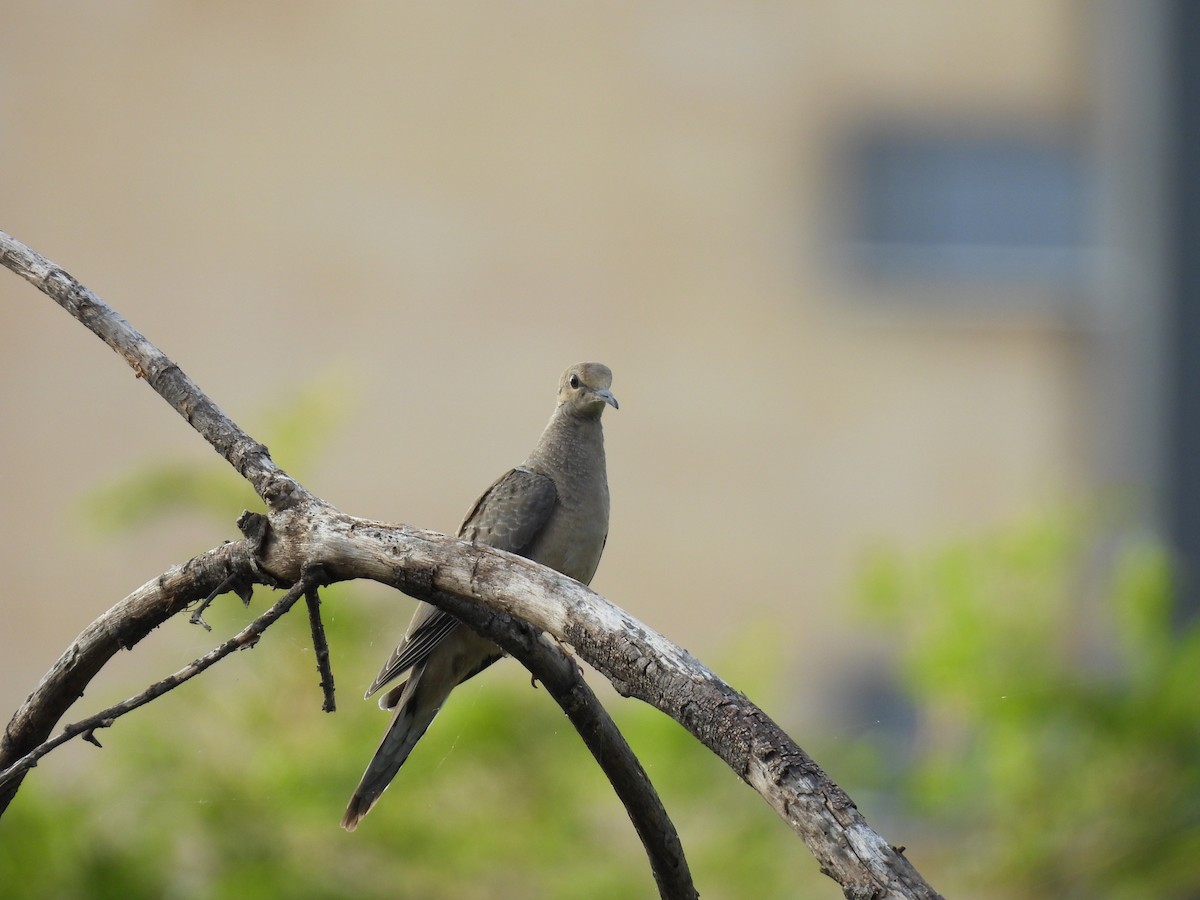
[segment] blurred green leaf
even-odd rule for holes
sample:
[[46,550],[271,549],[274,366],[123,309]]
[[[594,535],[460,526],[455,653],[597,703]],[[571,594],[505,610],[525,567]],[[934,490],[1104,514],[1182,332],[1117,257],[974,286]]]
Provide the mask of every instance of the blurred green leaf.
[[[1086,515],[1059,515],[978,540],[960,541],[928,556],[905,562],[885,553],[864,573],[863,606],[891,629],[901,675],[920,714],[913,758],[897,788],[930,825],[954,830],[953,846],[971,846],[970,854],[953,853],[940,863],[987,897],[1182,898],[1200,896],[1200,674],[1200,627],[1175,632],[1171,621],[1172,585],[1165,554],[1146,541],[1123,547],[1108,569],[1097,571]],[[1088,597],[1087,584],[1109,584],[1107,597]]]

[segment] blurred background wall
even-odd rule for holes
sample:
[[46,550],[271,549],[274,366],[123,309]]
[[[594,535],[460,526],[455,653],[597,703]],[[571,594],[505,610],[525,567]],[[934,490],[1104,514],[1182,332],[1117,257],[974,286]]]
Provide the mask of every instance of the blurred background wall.
[[[250,432],[301,383],[333,378],[345,387],[345,415],[318,461],[291,474],[350,513],[450,531],[482,487],[526,452],[550,413],[558,372],[581,358],[609,363],[621,409],[605,418],[614,509],[608,551],[593,587],[704,658],[750,623],[770,622],[790,655],[788,724],[822,722],[882,640],[843,608],[862,556],[881,543],[917,548],[1052,506],[1110,494],[1128,501],[1127,523],[1167,529],[1173,492],[1171,404],[1178,399],[1168,208],[1170,5],[1062,0],[757,3],[157,4],[8,4],[0,47],[0,227],[65,267],[119,309]],[[0,276],[3,400],[0,545],[4,575],[0,708],[12,710],[83,625],[146,579],[236,533],[185,516],[108,541],[81,524],[80,497],[147,461],[179,459],[224,465],[103,346],[15,276]],[[162,670],[148,663],[128,678],[134,689]]]

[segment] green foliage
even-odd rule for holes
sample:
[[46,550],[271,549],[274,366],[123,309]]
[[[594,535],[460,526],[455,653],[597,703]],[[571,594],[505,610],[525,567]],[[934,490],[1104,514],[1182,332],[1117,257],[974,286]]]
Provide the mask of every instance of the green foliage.
[[[1200,894],[1200,627],[1174,632],[1171,622],[1172,592],[1168,563],[1160,551],[1143,543],[1121,551],[1107,578],[1088,570],[1088,532],[1081,522],[1064,516],[987,539],[956,544],[924,560],[905,562],[893,556],[879,558],[864,578],[863,592],[872,613],[894,629],[901,676],[920,713],[913,758],[901,787],[915,812],[954,835],[951,865],[977,895],[1070,898],[1185,898]],[[1108,589],[1088,598],[1098,584]]]

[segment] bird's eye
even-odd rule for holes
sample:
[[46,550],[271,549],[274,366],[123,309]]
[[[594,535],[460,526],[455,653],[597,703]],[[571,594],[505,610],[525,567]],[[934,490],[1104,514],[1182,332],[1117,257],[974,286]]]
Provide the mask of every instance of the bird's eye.
[[578,375],[572,374],[569,379],[569,386],[573,389],[578,389],[581,383]]

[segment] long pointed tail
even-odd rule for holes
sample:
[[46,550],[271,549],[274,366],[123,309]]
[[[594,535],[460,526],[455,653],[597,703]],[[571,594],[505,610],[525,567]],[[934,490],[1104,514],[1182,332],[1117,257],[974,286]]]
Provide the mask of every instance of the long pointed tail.
[[399,701],[392,721],[350,801],[341,823],[347,831],[354,831],[361,820],[373,807],[404,763],[437,714],[449,691],[449,686],[423,684],[422,672],[413,672]]

